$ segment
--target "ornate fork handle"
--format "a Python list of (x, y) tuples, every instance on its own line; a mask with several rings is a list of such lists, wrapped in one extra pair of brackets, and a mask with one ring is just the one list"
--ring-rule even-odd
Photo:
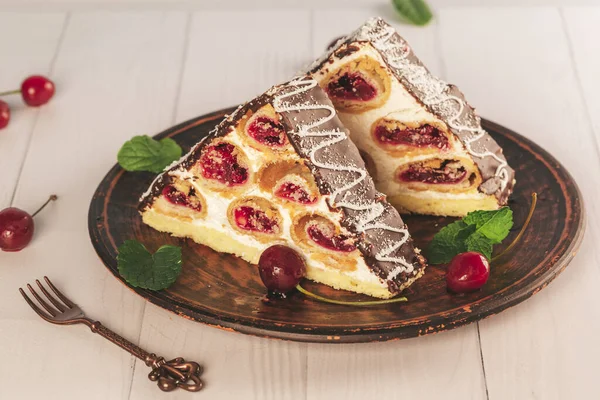
[(93, 333), (97, 333), (141, 360), (152, 369), (148, 376), (151, 381), (157, 382), (158, 387), (163, 391), (168, 392), (178, 388), (191, 392), (195, 392), (202, 389), (203, 383), (200, 378), (202, 372), (202, 368), (197, 362), (187, 362), (182, 358), (179, 357), (169, 361), (153, 353), (149, 353), (138, 346), (134, 344), (107, 328), (98, 321), (93, 321), (86, 319), (86, 325), (88, 325)]

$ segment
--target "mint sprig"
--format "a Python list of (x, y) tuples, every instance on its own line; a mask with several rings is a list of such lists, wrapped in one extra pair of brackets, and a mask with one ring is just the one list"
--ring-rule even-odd
[(423, 0), (392, 0), (393, 4), (396, 9), (407, 21), (419, 26), (423, 26), (427, 24), (432, 18), (432, 13), (427, 3)]
[(153, 255), (147, 250), (143, 244), (135, 240), (126, 240), (118, 249), (117, 261), (119, 274), (126, 280), (129, 285), (151, 290), (161, 290), (167, 288), (175, 282), (181, 272), (182, 258), (182, 252), (180, 247), (168, 245), (161, 246)]
[(117, 156), (118, 162), (126, 171), (146, 171), (158, 173), (164, 170), (164, 168), (180, 158), (182, 154), (182, 149), (173, 139), (167, 138), (158, 141), (146, 135), (142, 136), (135, 136), (124, 144), (119, 151)]
[(513, 225), (513, 214), (509, 207), (504, 207), (500, 209), (492, 211), (477, 211), (469, 213), (461, 220), (456, 221), (441, 229), (434, 237), (428, 248), (427, 253), (428, 259), (431, 264), (436, 264), (449, 263), (455, 255), (467, 251), (473, 251), (481, 253), (491, 261), (492, 255), (493, 245), (501, 243), (508, 235), (510, 230)]

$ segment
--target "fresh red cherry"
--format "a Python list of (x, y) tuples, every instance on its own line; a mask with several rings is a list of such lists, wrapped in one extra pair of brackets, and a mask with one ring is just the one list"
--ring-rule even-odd
[(49, 202), (57, 199), (57, 195), (53, 195), (32, 215), (16, 207), (11, 207), (0, 211), (0, 247), (3, 251), (14, 252), (19, 251), (26, 247), (31, 241), (34, 231), (34, 222), (33, 217), (39, 213)]
[(0, 101), (0, 129), (1, 129), (5, 128), (8, 124), (10, 119), (10, 109), (7, 103), (1, 100)]
[(36, 107), (47, 103), (53, 96), (55, 92), (55, 84), (49, 79), (40, 75), (35, 75), (27, 78), (22, 82), (20, 89), (2, 92), (0, 92), (0, 96), (16, 94), (20, 93), (24, 101), (27, 105)]
[(447, 270), (446, 279), (447, 287), (451, 292), (460, 293), (471, 292), (480, 289), (487, 281), (489, 277), (490, 267), (487, 258), (476, 252), (466, 252), (456, 255), (451, 261)]
[(306, 273), (306, 268), (304, 260), (295, 250), (283, 245), (273, 245), (265, 250), (261, 255), (258, 263), (260, 276), (265, 286), (271, 291), (280, 294), (284, 294), (294, 289)]
[(15, 207), (11, 207), (5, 209), (0, 212), (0, 247), (4, 251), (14, 252), (19, 251), (28, 245), (32, 238), (34, 230), (34, 222), (32, 216), (27, 212)]
[(21, 86), (21, 94), (25, 103), (30, 106), (40, 106), (47, 103), (53, 96), (55, 92), (55, 86), (53, 82), (44, 76), (35, 75), (29, 77), (24, 80)]
[(300, 280), (306, 275), (306, 266), (302, 257), (294, 250), (284, 245), (273, 245), (265, 250), (261, 255), (258, 265), (261, 279), (271, 294), (275, 294), (285, 298), (285, 294), (296, 288), (302, 293), (318, 301), (334, 304), (354, 306), (370, 306), (408, 301), (406, 297), (397, 297), (392, 299), (369, 301), (346, 301), (327, 298), (313, 293), (303, 288), (299, 284)]

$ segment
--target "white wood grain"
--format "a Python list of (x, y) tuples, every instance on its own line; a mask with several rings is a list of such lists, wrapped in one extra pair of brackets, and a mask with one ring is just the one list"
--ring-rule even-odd
[[(333, 37), (349, 31), (373, 14), (395, 19), (388, 1), (352, 0), (272, 0), (190, 3), (182, 1), (122, 1), (0, 0), (0, 55), (0, 89), (8, 89), (29, 73), (50, 73), (58, 85), (58, 95), (46, 108), (15, 110), (10, 128), (0, 132), (0, 208), (9, 205), (23, 159), (27, 155), (14, 204), (32, 210), (52, 191), (62, 198), (37, 219), (38, 232), (32, 246), (19, 254), (0, 253), (0, 359), (0, 387), (0, 398), (100, 399), (195, 398), (313, 399), (364, 398), (485, 398), (486, 392), (479, 354), (476, 325), (425, 338), (371, 345), (310, 345), (267, 340), (221, 331), (179, 318), (144, 302), (114, 280), (97, 259), (87, 237), (87, 207), (94, 187), (114, 161), (119, 145), (135, 133), (153, 133), (176, 122), (243, 101), (291, 75), (318, 54)], [(481, 113), (530, 137), (554, 154), (577, 179), (586, 199), (589, 229), (579, 254), (557, 281), (526, 302), (480, 324), (486, 374), (490, 399), (551, 399), (600, 397), (595, 381), (600, 350), (600, 303), (596, 300), (600, 265), (600, 208), (595, 204), (599, 195), (600, 91), (598, 46), (600, 7), (564, 8), (562, 18), (557, 8), (495, 7), (499, 5), (592, 4), (596, 1), (538, 0), (430, 0), (438, 15), (437, 24), (426, 28), (398, 27), (433, 71), (458, 84)], [(162, 394), (146, 379), (147, 367), (134, 361), (120, 350), (81, 327), (58, 327), (42, 322), (21, 300), (15, 288), (46, 273), (91, 315), (131, 339), (164, 356), (182, 356), (204, 363), (207, 388), (202, 394)], [(195, 12), (186, 44), (187, 14), (177, 12), (75, 13), (69, 21), (55, 61), (65, 13), (11, 13), (5, 9), (63, 10), (84, 9), (224, 9)], [(479, 8), (449, 7), (474, 4)]]
[[(188, 0), (0, 0), (0, 5), (8, 9), (28, 9), (36, 11), (45, 10), (65, 9), (69, 10), (110, 9), (128, 10), (167, 9), (192, 10), (206, 9), (210, 10), (221, 9), (233, 11), (245, 11), (259, 8), (269, 10), (280, 9), (303, 8), (330, 9), (334, 8), (344, 10), (350, 8), (381, 6), (388, 8), (392, 8), (392, 0), (254, 0), (250, 2), (246, 0), (204, 0), (200, 1)], [(501, 6), (515, 6), (524, 7), (553, 5), (558, 6), (587, 5), (597, 5), (597, 0), (426, 0), (433, 10), (445, 7), (452, 7), (475, 6), (485, 8), (493, 8)]]
[[(579, 255), (557, 280), (530, 300), (497, 316), (480, 323), (484, 359), (490, 399), (534, 399), (599, 398), (600, 392), (597, 382), (597, 361), (600, 357), (600, 304), (597, 300), (597, 289), (600, 282), (600, 252), (597, 246), (600, 236), (600, 209), (597, 204), (600, 191), (599, 158), (587, 113), (572, 66), (568, 44), (558, 10), (553, 8), (526, 9), (507, 8), (488, 11), (474, 9), (444, 10), (440, 16), (443, 54), (450, 79), (462, 87), (471, 103), (476, 105), (482, 115), (506, 125), (531, 138), (555, 155), (576, 178), (585, 198), (588, 216), (588, 231)], [(596, 24), (595, 37), (583, 38), (587, 46), (593, 46), (599, 32)], [(477, 32), (477, 40), (472, 40), (473, 32)]]
[[(193, 17), (176, 117), (179, 121), (249, 100), (275, 83), (288, 79), (310, 60), (309, 33), (309, 13), (302, 11), (255, 11), (249, 12), (198, 12)], [(225, 332), (174, 316), (149, 304), (146, 308), (140, 344), (158, 348), (167, 357), (181, 356), (200, 362), (206, 366), (204, 378), (207, 384), (201, 396), (218, 399), (305, 399), (306, 345), (302, 344), (263, 339)], [(131, 399), (162, 398), (162, 394), (147, 379), (147, 368), (138, 362), (135, 371)], [(197, 398), (197, 394), (180, 392), (169, 395), (177, 399)]]
[(57, 193), (60, 199), (36, 218), (37, 228), (36, 237), (29, 247), (19, 253), (0, 253), (2, 303), (0, 307), (1, 358), (7, 362), (0, 363), (0, 392), (9, 391), (6, 398), (75, 398), (113, 399), (127, 398), (131, 384), (132, 358), (119, 348), (91, 333), (84, 327), (58, 327), (43, 322), (20, 297), (17, 288), (28, 281), (47, 275), (90, 315), (137, 343), (144, 302), (115, 280), (96, 256), (87, 236), (87, 214), (89, 201), (97, 184), (115, 161), (117, 151), (123, 142), (136, 133), (155, 132), (171, 123), (183, 47), (185, 15), (181, 13), (91, 13), (75, 14), (70, 18), (52, 75), (57, 85), (57, 97), (40, 111), (14, 203), (31, 210), (51, 193)]
[[(424, 398), (479, 399), (485, 397), (485, 385), (481, 363), (476, 325), (471, 325), (453, 332), (441, 334), (426, 338), (390, 343), (366, 345), (362, 344), (333, 346), (322, 345), (308, 346), (308, 372), (307, 392), (310, 399), (326, 399), (335, 398), (364, 399), (367, 392), (373, 398)], [(333, 38), (350, 32), (371, 16), (377, 15), (380, 9), (316, 11), (314, 15), (313, 43), (313, 56), (318, 56)], [(433, 72), (437, 74), (443, 74), (441, 60), (438, 53), (437, 26), (434, 24), (426, 28), (419, 28), (403, 25), (395, 25), (399, 31)], [(437, 384), (429, 384), (433, 378)]]
[[(47, 74), (51, 71), (53, 58), (56, 53), (65, 19), (65, 13), (46, 14), (2, 13), (0, 17), (0, 36), (5, 39), (0, 41), (0, 52), (3, 62), (0, 75), (0, 92), (19, 88), (24, 78), (33, 74)], [(19, 94), (1, 98), (11, 106), (11, 119), (7, 128), (0, 130), (0, 170), (3, 174), (0, 184), (0, 208), (10, 205), (32, 131), (36, 121), (39, 109), (25, 106)], [(7, 38), (18, 38), (18, 40), (5, 40)]]
[(598, 75), (600, 71), (600, 54), (598, 42), (598, 37), (600, 37), (600, 7), (580, 7), (578, 8), (567, 8), (563, 10), (563, 15), (567, 30), (569, 42), (572, 52), (573, 60), (578, 79), (579, 86), (586, 102), (588, 115), (592, 123), (597, 145), (600, 148), (600, 80)]
[(425, 337), (385, 343), (346, 345), (313, 345), (308, 347), (307, 386), (307, 398), (312, 399), (441, 399), (470, 399), (477, 400), (485, 398), (485, 388), (482, 374), (478, 343), (475, 336), (475, 324), (468, 327)]
[(207, 11), (194, 14), (190, 35), (190, 39), (176, 120), (181, 121), (206, 113), (245, 102), (260, 94), (273, 85), (289, 79), (310, 61), (309, 34), (309, 11), (290, 12), (286, 11), (227, 12)]

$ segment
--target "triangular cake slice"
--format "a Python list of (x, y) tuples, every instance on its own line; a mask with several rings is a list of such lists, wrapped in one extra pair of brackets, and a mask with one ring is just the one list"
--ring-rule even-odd
[(360, 150), (374, 179), (377, 189), (388, 195), (388, 200), (402, 211), (434, 215), (463, 216), (470, 211), (496, 209), (506, 203), (514, 184), (514, 171), (509, 167), (500, 147), (481, 126), (480, 119), (456, 86), (450, 85), (431, 74), (416, 56), (403, 38), (388, 24), (379, 17), (368, 21), (355, 32), (337, 42), (309, 69), (312, 75), (329, 95), (343, 124), (349, 129), (351, 138)]
[(234, 254), (251, 263), (257, 264), (262, 251), (274, 244), (284, 244), (298, 250), (305, 257), (308, 278), (339, 289), (344, 289), (381, 298), (391, 298), (424, 274), (425, 260), (414, 246), (406, 226), (398, 213), (375, 188), (357, 148), (347, 137), (347, 132), (337, 117), (332, 104), (317, 82), (307, 77), (301, 77), (272, 89), (238, 109), (223, 121), (175, 165), (171, 166), (156, 179), (141, 200), (140, 209), (144, 222), (157, 230), (192, 239), (217, 251)]

